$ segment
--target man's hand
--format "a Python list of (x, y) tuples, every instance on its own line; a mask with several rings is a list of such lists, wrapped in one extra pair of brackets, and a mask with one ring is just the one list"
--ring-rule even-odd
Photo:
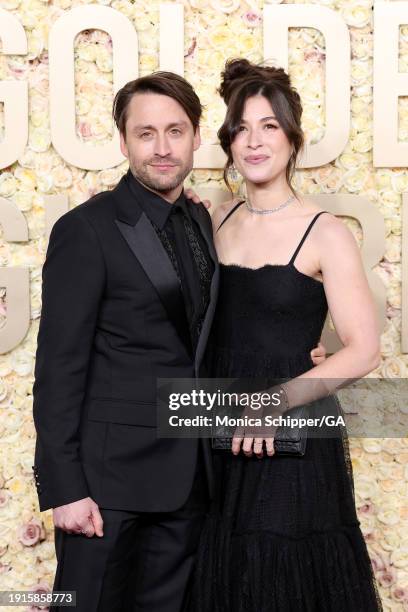
[(326, 357), (326, 349), (324, 345), (320, 342), (319, 342), (317, 347), (312, 350), (310, 354), (314, 365), (316, 366), (325, 361)]
[(201, 200), (197, 193), (193, 190), (190, 188), (186, 189), (185, 190), (185, 194), (187, 198), (192, 200), (195, 204), (199, 204), (201, 201), (208, 210), (211, 206), (211, 202), (208, 200)]
[(53, 517), (54, 525), (69, 533), (83, 534), (89, 537), (96, 535), (102, 538), (103, 534), (103, 520), (99, 510), (98, 505), (89, 497), (58, 507), (53, 509)]

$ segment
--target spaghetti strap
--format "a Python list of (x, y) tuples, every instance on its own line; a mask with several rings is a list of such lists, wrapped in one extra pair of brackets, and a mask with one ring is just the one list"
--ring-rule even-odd
[(221, 227), (226, 221), (235, 211), (244, 201), (245, 200), (243, 200), (239, 202), (230, 210), (221, 223), (218, 227), (216, 231), (218, 232), (218, 231)]
[(327, 212), (329, 211), (321, 211), (315, 215), (307, 228), (301, 240), (292, 257), (289, 263), (289, 265), (293, 265), (296, 257), (300, 250), (303, 244), (313, 225), (319, 216), (323, 213)]

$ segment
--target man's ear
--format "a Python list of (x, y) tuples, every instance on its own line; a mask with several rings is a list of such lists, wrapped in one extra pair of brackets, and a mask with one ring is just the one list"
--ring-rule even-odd
[(128, 158), (128, 150), (125, 139), (124, 135), (121, 132), (120, 134), (120, 149), (123, 155)]
[(201, 144), (201, 140), (200, 127), (198, 126), (195, 131), (194, 136), (194, 151), (195, 151), (199, 148)]

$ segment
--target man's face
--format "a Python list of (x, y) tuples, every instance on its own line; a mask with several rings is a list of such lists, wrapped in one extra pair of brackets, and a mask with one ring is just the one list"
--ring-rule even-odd
[(128, 158), (130, 168), (134, 176), (150, 189), (170, 199), (178, 197), (182, 183), (193, 167), (193, 153), (200, 145), (200, 139), (199, 128), (195, 132), (192, 124), (188, 116), (180, 104), (172, 98), (165, 95), (153, 93), (138, 93), (133, 96), (127, 109), (126, 134), (120, 136), (120, 144), (122, 153)]

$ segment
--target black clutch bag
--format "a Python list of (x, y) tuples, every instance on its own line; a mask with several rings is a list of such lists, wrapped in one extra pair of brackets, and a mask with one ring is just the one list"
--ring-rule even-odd
[[(301, 427), (299, 425), (295, 426), (284, 425), (277, 428), (274, 438), (274, 449), (276, 454), (304, 456), (306, 450), (307, 432), (307, 426)], [(231, 450), (232, 444), (232, 438), (234, 434), (235, 427), (217, 427), (216, 432), (212, 439), (212, 448), (215, 450)], [(300, 405), (286, 412), (284, 416), (293, 419), (307, 419), (308, 415), (308, 405)]]

